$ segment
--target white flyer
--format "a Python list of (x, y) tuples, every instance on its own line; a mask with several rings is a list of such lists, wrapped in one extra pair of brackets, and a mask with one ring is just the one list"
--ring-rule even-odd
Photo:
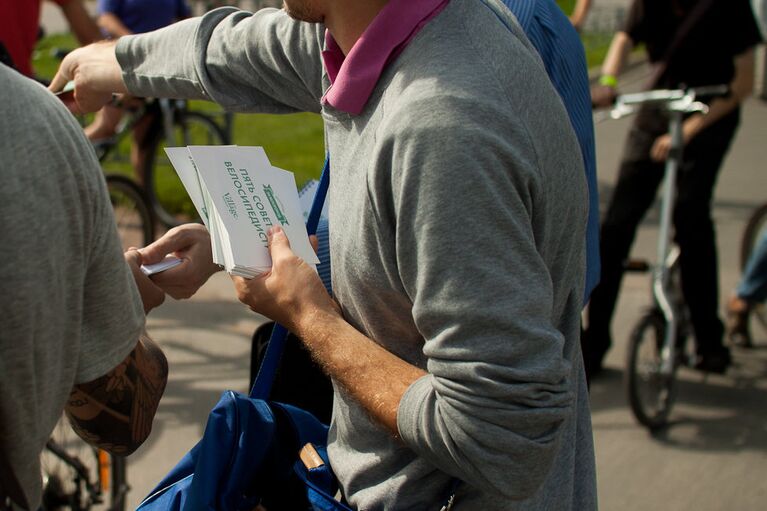
[(282, 227), (291, 243), (291, 247), (296, 254), (310, 264), (318, 264), (318, 260), (309, 242), (304, 223), (294, 177), (291, 172), (272, 167), (262, 147), (216, 146), (190, 146), (189, 150), (200, 178), (201, 189), (210, 193), (210, 207), (216, 211), (211, 216), (211, 231), (217, 231), (223, 250), (226, 269), (231, 273), (251, 276), (267, 270), (272, 266), (268, 249), (267, 230), (277, 225)]

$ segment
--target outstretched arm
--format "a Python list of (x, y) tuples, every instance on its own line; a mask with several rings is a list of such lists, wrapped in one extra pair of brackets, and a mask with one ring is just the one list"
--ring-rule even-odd
[(115, 47), (116, 41), (104, 41), (79, 48), (68, 54), (63, 60), (49, 87), (53, 93), (60, 92), (69, 81), (74, 81), (75, 85), (74, 96), (77, 108), (83, 113), (94, 112), (100, 109), (112, 99), (113, 93), (128, 93), (127, 89), (123, 81), (120, 66), (115, 55)]
[(75, 50), (65, 58), (49, 89), (57, 93), (70, 79), (75, 81), (75, 99), (83, 112), (96, 111), (112, 98), (110, 94), (130, 92), (135, 95), (213, 100), (229, 110), (286, 113), (301, 111), (319, 112), (321, 99), (324, 90), (321, 51), (325, 32), (321, 25), (295, 21), (282, 10), (266, 9), (253, 13), (232, 9), (218, 9), (198, 18), (185, 20), (153, 32), (119, 38), (119, 43), (97, 44)]

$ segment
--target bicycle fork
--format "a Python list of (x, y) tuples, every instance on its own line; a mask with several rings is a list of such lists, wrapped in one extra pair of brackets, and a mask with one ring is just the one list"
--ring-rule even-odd
[(682, 123), (683, 117), (682, 112), (670, 111), (670, 117), (669, 128), (671, 140), (671, 147), (666, 163), (662, 191), (661, 211), (658, 240), (656, 262), (653, 269), (653, 296), (666, 321), (667, 326), (662, 347), (660, 373), (665, 376), (670, 376), (674, 370), (677, 346), (675, 342), (679, 323), (677, 304), (673, 303), (667, 260), (670, 252), (672, 215), (676, 189), (676, 180), (683, 149)]

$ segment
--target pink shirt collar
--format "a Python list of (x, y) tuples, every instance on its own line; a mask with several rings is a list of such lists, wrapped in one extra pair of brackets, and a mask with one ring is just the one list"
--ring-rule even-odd
[(326, 49), (322, 53), (324, 63), (331, 85), (322, 98), (322, 102), (342, 111), (356, 115), (361, 113), (387, 64), (395, 59), (424, 25), (440, 12), (447, 4), (449, 0), (391, 0), (379, 13), (363, 33), (346, 56), (327, 30), (325, 34)]

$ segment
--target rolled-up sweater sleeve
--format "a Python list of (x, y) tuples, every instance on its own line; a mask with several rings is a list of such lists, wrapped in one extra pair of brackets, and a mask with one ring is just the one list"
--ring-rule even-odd
[[(393, 168), (402, 170), (392, 176), (398, 261), (402, 283), (412, 302), (413, 321), (423, 338), (428, 373), (409, 387), (397, 409), (400, 438), (415, 452), (449, 474), (482, 490), (511, 499), (525, 499), (534, 494), (548, 473), (559, 446), (563, 425), (572, 412), (571, 365), (565, 356), (565, 337), (558, 322), (564, 308), (561, 291), (555, 290), (553, 268), (575, 263), (582, 241), (583, 206), (572, 200), (553, 205), (533, 144), (523, 126), (489, 126), (483, 131), (464, 129), (460, 122), (444, 123), (444, 119), (461, 119), (460, 115), (426, 109), (413, 112), (412, 127), (392, 149)], [(576, 165), (569, 169), (563, 161), (562, 175), (583, 170)], [(571, 300), (579, 300), (577, 279), (573, 280)], [(578, 197), (579, 185), (571, 192)]]
[(292, 19), (281, 10), (265, 9), (252, 13), (231, 8), (219, 8), (199, 18), (189, 19), (150, 33), (126, 36), (117, 41), (116, 53), (128, 91), (138, 96), (213, 100), (228, 110), (274, 113), (287, 113), (301, 111), (319, 112), (323, 86), (323, 70), (321, 54), (324, 29), (321, 25), (298, 22)]

